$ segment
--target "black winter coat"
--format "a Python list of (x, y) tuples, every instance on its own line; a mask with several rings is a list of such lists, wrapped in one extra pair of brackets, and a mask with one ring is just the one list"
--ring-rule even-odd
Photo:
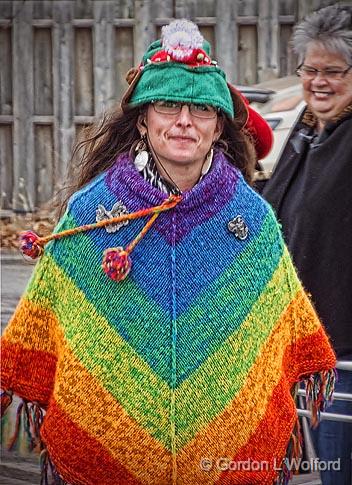
[(352, 115), (351, 110), (337, 122), (327, 124), (324, 130), (318, 137), (314, 136), (313, 128), (302, 122), (303, 114), (296, 124), (271, 178), (265, 185), (262, 194), (273, 207), (281, 223), (285, 239), (303, 284), (311, 295), (317, 311), (331, 338), (332, 343), (339, 359), (352, 353)]

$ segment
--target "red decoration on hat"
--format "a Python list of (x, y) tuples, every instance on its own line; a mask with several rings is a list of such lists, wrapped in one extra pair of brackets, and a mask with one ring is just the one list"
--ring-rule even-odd
[(182, 61), (171, 52), (170, 53), (164, 50), (158, 52), (152, 56), (150, 60), (153, 62), (168, 62), (172, 61), (177, 62), (181, 62), (190, 66), (191, 67), (195, 67), (205, 65), (211, 65), (212, 61), (207, 54), (203, 49), (198, 48), (192, 50), (191, 54), (187, 55), (187, 58), (183, 59)]
[(153, 55), (148, 62), (179, 62), (194, 67), (205, 65), (211, 65), (212, 62), (209, 56), (203, 49), (204, 38), (199, 31), (198, 27), (192, 22), (185, 19), (172, 21), (172, 23), (162, 28), (162, 34), (161, 38), (162, 44), (162, 50)]

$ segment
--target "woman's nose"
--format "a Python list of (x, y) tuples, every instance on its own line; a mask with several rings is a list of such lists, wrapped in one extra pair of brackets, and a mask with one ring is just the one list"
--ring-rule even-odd
[(312, 83), (317, 84), (326, 84), (328, 82), (325, 76), (325, 74), (320, 71), (318, 71), (312, 81)]
[(192, 117), (189, 106), (185, 104), (183, 104), (180, 112), (177, 117), (176, 124), (184, 126), (188, 126), (192, 124)]

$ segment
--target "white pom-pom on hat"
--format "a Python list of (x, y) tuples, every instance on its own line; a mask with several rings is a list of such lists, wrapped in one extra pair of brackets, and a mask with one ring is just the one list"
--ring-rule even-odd
[(161, 35), (162, 45), (165, 51), (174, 59), (180, 61), (186, 61), (191, 57), (194, 50), (202, 48), (204, 39), (195, 23), (185, 19), (175, 20), (166, 26), (162, 27), (162, 33)]

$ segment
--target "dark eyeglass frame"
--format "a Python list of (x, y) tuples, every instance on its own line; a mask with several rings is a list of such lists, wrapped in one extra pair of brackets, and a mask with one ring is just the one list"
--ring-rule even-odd
[(303, 65), (305, 64), (301, 64), (296, 68), (295, 72), (297, 76), (303, 79), (313, 79), (319, 74), (317, 73), (322, 73), (322, 76), (327, 79), (334, 80), (340, 80), (344, 78), (348, 72), (348, 71), (352, 69), (352, 65), (350, 65), (344, 70), (333, 69), (329, 71), (325, 69), (318, 69), (311, 67), (307, 70), (301, 68), (308, 67)]
[[(210, 105), (199, 103), (188, 103), (175, 101), (169, 101), (157, 100), (151, 102), (154, 109), (157, 113), (162, 114), (173, 116), (178, 115), (181, 111), (184, 105), (188, 106), (190, 114), (195, 117), (199, 119), (213, 119), (219, 114), (220, 110), (219, 108)], [(174, 112), (168, 112), (168, 107), (164, 110), (160, 108), (160, 103), (169, 102), (175, 105), (175, 109)], [(196, 106), (204, 106), (211, 109), (211, 111), (207, 111), (201, 112), (205, 114), (200, 115), (194, 111)]]

